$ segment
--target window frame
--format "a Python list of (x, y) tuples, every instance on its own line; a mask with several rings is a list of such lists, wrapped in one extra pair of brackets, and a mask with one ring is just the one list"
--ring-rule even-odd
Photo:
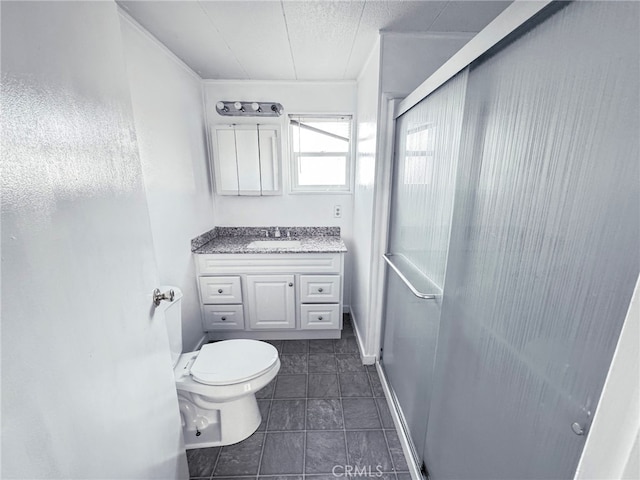
[[(355, 115), (352, 113), (313, 114), (315, 113), (292, 113), (287, 116), (288, 149), (289, 155), (289, 193), (294, 194), (351, 194), (353, 190), (354, 149), (355, 123)], [(346, 159), (345, 172), (345, 185), (299, 185), (298, 180), (298, 173), (300, 153), (294, 152), (293, 135), (293, 127), (292, 120), (296, 121), (301, 120), (321, 120), (323, 119), (336, 119), (334, 120), (346, 119), (350, 122), (349, 127), (349, 147), (345, 155)], [(310, 157), (335, 156), (335, 153), (327, 152), (302, 152), (304, 156)], [(338, 152), (339, 157), (343, 155), (343, 152)]]

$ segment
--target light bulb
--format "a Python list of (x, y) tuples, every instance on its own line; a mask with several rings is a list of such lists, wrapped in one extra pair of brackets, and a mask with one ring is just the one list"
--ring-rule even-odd
[(251, 105), (252, 110), (257, 111), (260, 109), (260, 105), (256, 102), (252, 102)]
[(242, 106), (243, 105), (239, 102), (235, 102), (234, 104), (234, 108), (238, 109), (236, 110), (241, 110)]

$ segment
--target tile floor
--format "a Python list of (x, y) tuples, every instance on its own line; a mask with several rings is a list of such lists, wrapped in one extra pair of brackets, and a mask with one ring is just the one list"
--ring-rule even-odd
[(386, 480), (410, 480), (408, 470), (375, 366), (362, 366), (349, 317), (345, 315), (344, 327), (341, 338), (336, 340), (303, 340), (269, 341), (280, 351), (281, 369), (276, 379), (256, 394), (263, 419), (261, 425), (252, 436), (240, 443), (229, 446), (187, 450), (190, 476), (193, 479), (232, 477), (236, 479), (265, 479), (284, 476), (288, 480), (327, 480), (339, 477), (346, 478), (347, 466), (370, 469), (371, 477)]

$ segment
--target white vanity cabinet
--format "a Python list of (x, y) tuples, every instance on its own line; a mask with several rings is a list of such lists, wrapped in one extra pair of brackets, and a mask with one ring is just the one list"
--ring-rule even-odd
[(256, 254), (194, 254), (203, 318), (204, 328), (214, 339), (241, 338), (272, 339), (339, 338), (342, 325), (342, 315), (343, 253), (262, 253)]

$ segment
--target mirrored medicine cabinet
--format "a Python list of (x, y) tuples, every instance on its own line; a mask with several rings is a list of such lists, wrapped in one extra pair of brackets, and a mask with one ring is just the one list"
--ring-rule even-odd
[(228, 124), (213, 126), (211, 133), (213, 160), (213, 168), (217, 195), (243, 195), (252, 196), (281, 195), (280, 138), (280, 126), (271, 124)]

